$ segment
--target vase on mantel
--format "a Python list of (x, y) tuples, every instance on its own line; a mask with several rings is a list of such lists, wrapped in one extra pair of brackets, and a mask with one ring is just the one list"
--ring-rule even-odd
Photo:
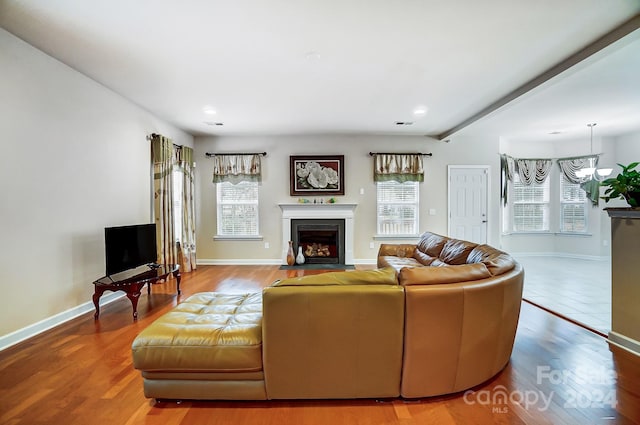
[(300, 264), (304, 264), (305, 260), (305, 258), (302, 252), (302, 246), (299, 246), (298, 249), (298, 253), (296, 257), (296, 263), (300, 265)]
[(291, 266), (294, 265), (296, 260), (293, 248), (292, 241), (288, 241), (289, 246), (287, 252), (286, 259), (287, 265)]

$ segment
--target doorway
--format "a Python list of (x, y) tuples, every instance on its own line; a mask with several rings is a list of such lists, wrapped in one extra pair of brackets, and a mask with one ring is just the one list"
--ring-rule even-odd
[(465, 240), (480, 244), (487, 244), (488, 212), (489, 175), (490, 167), (486, 165), (448, 165), (448, 209), (449, 213), (448, 222), (448, 235), (453, 238)]

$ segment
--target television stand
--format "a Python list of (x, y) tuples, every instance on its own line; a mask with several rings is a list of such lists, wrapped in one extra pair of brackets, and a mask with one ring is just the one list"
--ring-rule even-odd
[(99, 300), (105, 291), (124, 291), (131, 302), (133, 309), (133, 319), (137, 321), (137, 307), (138, 299), (141, 294), (141, 290), (146, 284), (149, 295), (151, 290), (151, 285), (167, 278), (171, 273), (177, 279), (177, 293), (180, 294), (180, 286), (181, 276), (178, 264), (170, 264), (168, 265), (161, 265), (142, 272), (135, 271), (131, 273), (119, 273), (117, 277), (111, 276), (105, 276), (93, 282), (95, 289), (93, 296), (93, 301), (96, 311), (93, 318), (97, 320), (99, 316)]

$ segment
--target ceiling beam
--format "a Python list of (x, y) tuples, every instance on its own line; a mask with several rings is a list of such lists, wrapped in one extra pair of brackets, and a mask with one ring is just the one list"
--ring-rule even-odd
[(541, 85), (589, 57), (598, 52), (631, 33), (640, 28), (640, 13), (633, 17), (611, 31), (559, 63), (555, 65), (489, 105), (450, 129), (436, 136), (437, 140), (444, 140), (471, 124), (492, 113), (498, 109)]

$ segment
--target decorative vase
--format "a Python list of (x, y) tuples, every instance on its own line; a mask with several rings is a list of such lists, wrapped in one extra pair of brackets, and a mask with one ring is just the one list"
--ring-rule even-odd
[(296, 263), (298, 264), (302, 264), (305, 262), (305, 258), (302, 252), (302, 246), (299, 246), (298, 249), (298, 253), (296, 257)]
[(292, 244), (292, 241), (288, 241), (289, 245), (287, 253), (286, 258), (287, 265), (291, 266), (295, 264), (295, 257)]

